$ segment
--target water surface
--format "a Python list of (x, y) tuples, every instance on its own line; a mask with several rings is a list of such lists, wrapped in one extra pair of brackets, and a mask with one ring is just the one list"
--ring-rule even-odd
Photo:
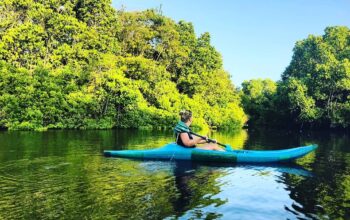
[(161, 146), (173, 140), (172, 132), (163, 131), (111, 130), (93, 131), (70, 131), (26, 132), (0, 132), (0, 219), (186, 219), (350, 219), (350, 139), (347, 134), (331, 133), (294, 133), (282, 131), (247, 131), (214, 133), (213, 136), (224, 143), (228, 143), (238, 149), (280, 149), (314, 143), (320, 145), (316, 151), (292, 164), (257, 166), (253, 165), (215, 164), (184, 162), (139, 161), (117, 158), (105, 158), (100, 153), (105, 149), (148, 149)]

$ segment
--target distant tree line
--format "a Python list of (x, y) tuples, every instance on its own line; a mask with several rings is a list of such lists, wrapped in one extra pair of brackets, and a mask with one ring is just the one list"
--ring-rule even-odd
[(350, 124), (350, 31), (348, 27), (337, 26), (333, 27), (327, 27), (323, 36), (315, 36), (311, 35), (306, 39), (296, 42), (292, 59), (289, 65), (282, 74), (281, 80), (277, 82), (267, 79), (256, 79), (243, 82), (241, 92), (242, 104), (246, 113), (249, 115), (249, 124), (254, 125), (260, 125), (276, 127), (303, 128), (349, 128)]

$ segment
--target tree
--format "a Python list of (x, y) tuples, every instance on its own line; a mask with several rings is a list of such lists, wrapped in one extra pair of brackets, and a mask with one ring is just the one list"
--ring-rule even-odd
[(249, 125), (256, 124), (265, 125), (269, 125), (273, 124), (276, 119), (275, 117), (274, 102), (276, 97), (277, 84), (273, 81), (269, 79), (254, 79), (256, 80), (244, 81), (242, 84), (242, 91), (241, 95), (242, 99), (242, 104), (245, 111), (249, 116)]
[[(350, 30), (346, 27), (327, 27), (323, 36), (314, 36), (310, 35), (307, 39), (297, 42), (294, 51), (293, 57), (290, 64), (282, 75), (283, 86), (292, 83), (292, 87), (297, 81), (300, 86), (295, 87), (295, 89), (305, 95), (306, 99), (311, 101), (301, 102), (305, 108), (301, 108), (301, 114), (304, 115), (300, 119), (299, 123), (308, 122), (312, 117), (319, 126), (330, 127), (348, 127), (350, 124), (349, 118), (350, 82), (350, 67), (349, 63), (350, 55)], [(290, 96), (290, 104), (294, 103), (289, 109), (294, 109), (295, 97)], [(287, 93), (281, 93), (280, 95), (288, 96)], [(309, 111), (310, 107), (315, 110)]]
[(223, 71), (221, 56), (210, 43), (210, 36), (207, 32), (197, 38), (192, 24), (184, 21), (176, 22), (153, 9), (137, 12), (127, 12), (114, 10), (109, 0), (81, 0), (59, 1), (7, 0), (0, 3), (0, 55), (2, 75), (0, 77), (0, 126), (12, 129), (44, 130), (50, 128), (110, 128), (114, 127), (157, 128), (172, 127), (178, 118), (178, 111), (184, 108), (192, 109), (197, 119), (194, 125), (203, 128), (211, 126), (237, 128), (241, 127), (247, 118), (239, 104), (240, 100), (227, 72)]

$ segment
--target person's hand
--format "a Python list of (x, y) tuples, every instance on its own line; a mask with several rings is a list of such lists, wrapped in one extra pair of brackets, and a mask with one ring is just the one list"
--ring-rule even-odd
[(207, 136), (204, 136), (204, 139), (208, 144), (209, 140)]

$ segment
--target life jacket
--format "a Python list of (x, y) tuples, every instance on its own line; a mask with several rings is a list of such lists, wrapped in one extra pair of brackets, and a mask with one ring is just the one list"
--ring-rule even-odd
[(196, 145), (190, 146), (186, 146), (183, 142), (180, 135), (182, 133), (187, 133), (189, 137), (189, 139), (193, 140), (193, 137), (190, 132), (191, 131), (190, 129), (184, 122), (180, 121), (179, 121), (177, 125), (176, 125), (174, 129), (175, 135), (176, 141), (175, 139), (176, 144), (177, 144), (186, 148), (192, 148), (196, 147)]

